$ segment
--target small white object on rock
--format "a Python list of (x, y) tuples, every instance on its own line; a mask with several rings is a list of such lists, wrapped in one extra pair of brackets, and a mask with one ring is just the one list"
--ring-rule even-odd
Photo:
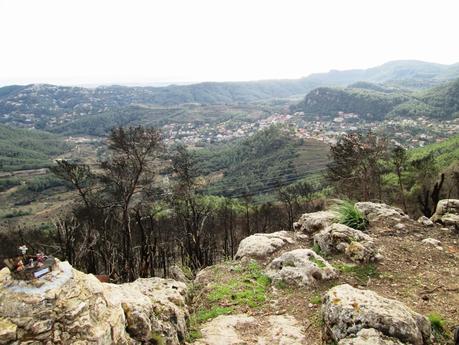
[(310, 249), (297, 249), (285, 253), (271, 262), (267, 267), (265, 273), (272, 279), (274, 283), (279, 282), (283, 282), (300, 286), (304, 286), (313, 285), (317, 281), (331, 279), (337, 277), (337, 272), (327, 261)]

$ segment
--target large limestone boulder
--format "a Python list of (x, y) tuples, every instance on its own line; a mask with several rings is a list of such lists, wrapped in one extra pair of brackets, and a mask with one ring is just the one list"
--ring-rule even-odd
[(459, 226), (459, 199), (444, 199), (439, 201), (437, 205), (435, 214), (430, 218), (434, 222), (438, 222), (447, 226)]
[(381, 332), (379, 332), (374, 329), (370, 328), (371, 329), (363, 329), (359, 331), (355, 337), (346, 338), (338, 342), (338, 345), (404, 345), (399, 341), (391, 337), (384, 336)]
[(378, 251), (372, 237), (359, 230), (356, 230), (345, 225), (335, 223), (320, 232), (314, 236), (314, 243), (320, 247), (321, 251), (326, 254), (335, 253), (343, 253), (353, 261), (358, 262), (371, 262), (379, 260), (383, 257)]
[(7, 268), (0, 270), (0, 334), (4, 334), (1, 338), (0, 343), (5, 344), (31, 343), (84, 344), (138, 344), (162, 340), (164, 344), (183, 344), (186, 334), (186, 320), (188, 316), (185, 300), (187, 289), (185, 284), (171, 280), (158, 278), (140, 279), (132, 283), (118, 285), (101, 283), (95, 276), (82, 273), (74, 269), (66, 262), (58, 262), (56, 270), (33, 283), (13, 280)]
[(283, 282), (300, 286), (314, 285), (318, 281), (331, 279), (337, 277), (337, 272), (327, 261), (310, 249), (297, 249), (285, 253), (271, 262), (266, 268), (265, 273), (271, 278), (274, 283), (279, 282)]
[(431, 329), (429, 320), (425, 317), (413, 311), (400, 302), (392, 299), (385, 298), (370, 290), (362, 290), (354, 288), (346, 283), (332, 288), (326, 294), (322, 308), (322, 313), (325, 325), (324, 325), (326, 333), (332, 340), (337, 342), (350, 336), (357, 335), (363, 329), (372, 328), (380, 332), (386, 336), (397, 339), (402, 342), (415, 345), (431, 344)]
[(317, 232), (321, 230), (335, 222), (338, 216), (336, 212), (332, 211), (317, 211), (319, 212), (307, 213), (302, 215), (298, 221), (293, 224), (294, 230), (300, 232), (308, 234), (312, 234)]
[(387, 205), (383, 203), (363, 202), (359, 202), (355, 204), (356, 209), (363, 213), (366, 218), (371, 222), (376, 222), (381, 220), (390, 221), (397, 223), (404, 219), (410, 218), (399, 208), (394, 207)]
[(252, 259), (265, 259), (275, 252), (291, 244), (294, 244), (296, 235), (292, 232), (286, 231), (278, 231), (280, 232), (268, 233), (258, 233), (247, 237), (240, 242), (235, 258), (236, 259), (241, 259), (245, 258)]

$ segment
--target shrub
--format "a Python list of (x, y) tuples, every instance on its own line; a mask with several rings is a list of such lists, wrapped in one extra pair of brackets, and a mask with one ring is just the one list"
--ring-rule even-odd
[(338, 222), (354, 229), (361, 230), (366, 230), (368, 226), (368, 221), (363, 214), (363, 213), (358, 210), (355, 206), (355, 204), (349, 201), (345, 201), (336, 208), (338, 215)]

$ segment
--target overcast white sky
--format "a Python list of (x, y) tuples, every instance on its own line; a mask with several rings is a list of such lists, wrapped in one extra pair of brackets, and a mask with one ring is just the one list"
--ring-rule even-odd
[(59, 84), (148, 83), (156, 82), (246, 80), (278, 78), (298, 78), (314, 72), (323, 72), (334, 69), (366, 68), (396, 59), (415, 59), (449, 64), (459, 61), (458, 22), (459, 1), (455, 0), (297, 0), (25, 0), (0, 0), (0, 84), (45, 82)]

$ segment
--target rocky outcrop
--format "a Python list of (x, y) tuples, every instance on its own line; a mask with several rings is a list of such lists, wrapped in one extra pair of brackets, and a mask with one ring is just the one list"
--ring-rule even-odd
[(85, 344), (139, 344), (149, 342), (153, 343), (161, 341), (165, 344), (183, 344), (186, 334), (186, 321), (188, 314), (185, 304), (186, 285), (175, 280), (156, 278), (140, 279), (132, 283), (118, 285), (101, 283), (95, 276), (82, 273), (74, 269), (66, 262), (58, 262), (56, 270), (34, 282), (18, 281), (12, 279), (7, 268), (0, 271), (0, 333), (3, 344), (32, 343)]
[(308, 234), (312, 234), (317, 232), (321, 230), (335, 222), (337, 217), (337, 213), (332, 211), (317, 211), (319, 212), (307, 213), (302, 215), (298, 221), (293, 224), (294, 230), (300, 232)]
[(431, 330), (430, 323), (427, 318), (411, 310), (400, 302), (383, 297), (370, 290), (362, 290), (354, 288), (347, 284), (343, 284), (330, 289), (325, 296), (322, 310), (322, 314), (324, 321), (325, 332), (333, 341), (337, 341), (357, 335), (363, 329), (374, 329), (389, 337), (394, 338), (402, 342), (416, 345), (431, 344)]
[(355, 337), (346, 338), (338, 342), (338, 345), (404, 345), (400, 341), (391, 337), (384, 336), (382, 333), (370, 328), (371, 329), (363, 329), (359, 331)]
[(430, 219), (434, 222), (438, 222), (444, 225), (449, 226), (459, 226), (459, 199), (443, 199), (438, 202), (435, 213)]
[(343, 253), (353, 261), (358, 262), (370, 262), (379, 260), (383, 257), (378, 251), (371, 236), (342, 224), (337, 224), (335, 223), (320, 232), (314, 236), (314, 243), (320, 247), (320, 250), (326, 254), (335, 253)]
[(240, 243), (234, 259), (241, 259), (245, 258), (252, 259), (265, 259), (272, 254), (290, 244), (294, 244), (296, 235), (293, 232), (283, 231), (271, 233), (258, 233), (245, 238)]
[(409, 217), (399, 208), (394, 207), (387, 205), (383, 203), (363, 202), (357, 202), (355, 205), (356, 209), (363, 213), (370, 223), (379, 221), (383, 220), (388, 221), (395, 223), (399, 223), (403, 219), (408, 219)]
[(310, 249), (297, 249), (285, 253), (271, 262), (266, 268), (265, 273), (271, 278), (274, 283), (281, 282), (302, 286), (314, 285), (317, 281), (331, 279), (337, 277), (337, 272), (327, 261)]

